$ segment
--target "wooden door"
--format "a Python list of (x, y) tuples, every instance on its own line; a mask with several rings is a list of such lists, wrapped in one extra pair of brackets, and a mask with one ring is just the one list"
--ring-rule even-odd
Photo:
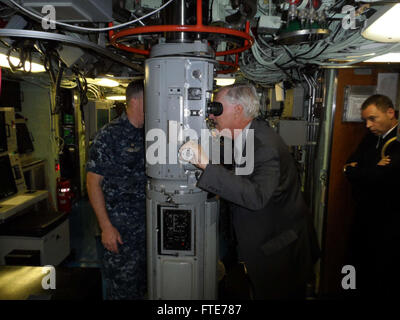
[(321, 269), (321, 283), (320, 292), (322, 296), (341, 296), (347, 293), (341, 286), (341, 281), (345, 275), (341, 273), (343, 266), (348, 264), (349, 259), (348, 254), (350, 230), (354, 219), (354, 210), (355, 204), (352, 197), (351, 187), (343, 172), (343, 166), (348, 158), (359, 144), (364, 136), (367, 132), (364, 123), (352, 122), (343, 122), (344, 100), (345, 87), (348, 85), (376, 85), (378, 72), (377, 69), (339, 69), (338, 74), (336, 104), (332, 142), (329, 182), (328, 206), (327, 213), (325, 220), (325, 237)]

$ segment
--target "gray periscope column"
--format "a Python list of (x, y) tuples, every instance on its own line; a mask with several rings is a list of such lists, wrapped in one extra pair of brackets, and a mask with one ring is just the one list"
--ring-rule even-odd
[(145, 116), (146, 142), (146, 172), (148, 176), (147, 193), (147, 226), (148, 282), (149, 299), (217, 299), (217, 294), (218, 218), (219, 204), (215, 197), (209, 199), (208, 194), (196, 187), (198, 169), (187, 163), (180, 163), (178, 153), (180, 146), (189, 139), (201, 138), (201, 129), (206, 129), (207, 106), (212, 94), (214, 74), (214, 55), (205, 41), (195, 41), (191, 43), (161, 43), (153, 47), (151, 57), (145, 61)]

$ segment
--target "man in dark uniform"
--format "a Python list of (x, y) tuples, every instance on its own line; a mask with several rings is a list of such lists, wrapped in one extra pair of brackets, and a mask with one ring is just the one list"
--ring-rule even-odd
[(356, 287), (362, 295), (383, 296), (391, 295), (398, 290), (400, 283), (400, 252), (399, 248), (400, 242), (400, 234), (398, 230), (400, 221), (400, 203), (399, 199), (400, 171), (400, 143), (396, 138), (398, 127), (398, 123), (392, 101), (388, 97), (381, 95), (373, 95), (366, 100), (361, 107), (362, 117), (370, 131), (361, 142), (357, 149), (350, 157), (344, 167), (344, 171), (353, 188), (353, 195), (356, 201), (356, 214), (352, 239), (352, 251), (356, 272)]
[(97, 217), (102, 234), (102, 242), (106, 250), (103, 259), (107, 291), (107, 299), (143, 299), (146, 291), (146, 251), (145, 236), (146, 232), (145, 223), (145, 187), (146, 183), (144, 141), (143, 81), (137, 81), (129, 84), (126, 90), (126, 97), (127, 107), (126, 112), (102, 128), (98, 133), (90, 149), (89, 159), (87, 163), (87, 186), (89, 198)]
[[(185, 159), (184, 153), (193, 155), (188, 158), (189, 162), (204, 170), (196, 186), (220, 196), (230, 203), (234, 229), (238, 244), (238, 259), (244, 263), (254, 290), (254, 299), (273, 299), (304, 298), (307, 281), (311, 278), (314, 263), (319, 252), (314, 231), (308, 216), (308, 210), (301, 193), (297, 170), (293, 158), (284, 142), (266, 122), (256, 119), (260, 107), (258, 95), (254, 87), (250, 85), (233, 85), (222, 88), (216, 95), (215, 101), (223, 104), (223, 113), (219, 116), (210, 115), (216, 127), (224, 136), (233, 138), (235, 141), (244, 139), (242, 146), (254, 143), (254, 152), (244, 155), (243, 147), (237, 154), (236, 168), (232, 171), (221, 165), (210, 163), (202, 148), (193, 141), (189, 141), (181, 147), (181, 158)], [(241, 156), (248, 162), (244, 165), (240, 164), (241, 169), (249, 167), (236, 175)], [(254, 142), (247, 138), (252, 135), (245, 132), (248, 128), (254, 131)], [(253, 163), (254, 171), (248, 164)]]

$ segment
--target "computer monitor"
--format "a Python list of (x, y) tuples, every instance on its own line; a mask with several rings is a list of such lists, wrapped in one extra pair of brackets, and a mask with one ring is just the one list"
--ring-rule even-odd
[(0, 156), (0, 175), (1, 179), (0, 184), (0, 199), (6, 198), (12, 195), (17, 193), (18, 191), (14, 178), (11, 165), (10, 159), (8, 154), (4, 154)]

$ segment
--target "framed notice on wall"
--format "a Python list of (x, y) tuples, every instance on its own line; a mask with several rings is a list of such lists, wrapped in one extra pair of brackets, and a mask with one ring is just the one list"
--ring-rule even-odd
[(344, 108), (342, 122), (362, 122), (361, 113), (361, 106), (364, 101), (370, 96), (376, 93), (376, 86), (345, 86), (344, 103)]
[(399, 73), (378, 73), (377, 86), (377, 93), (380, 94), (385, 95), (391, 99), (396, 110), (398, 110), (398, 87)]

